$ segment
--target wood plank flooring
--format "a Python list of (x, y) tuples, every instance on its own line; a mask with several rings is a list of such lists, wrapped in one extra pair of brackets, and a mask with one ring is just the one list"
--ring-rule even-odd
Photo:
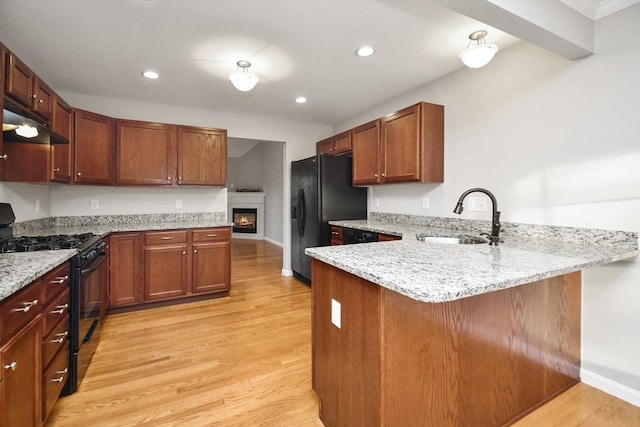
[[(230, 297), (108, 316), (102, 330), (101, 340), (91, 365), (78, 392), (59, 400), (47, 423), (47, 427), (64, 426), (265, 426), (310, 427), (323, 426), (318, 418), (318, 398), (311, 389), (311, 305), (309, 288), (294, 279), (281, 276), (282, 250), (264, 241), (233, 240), (232, 289)], [(640, 409), (580, 383), (517, 423), (516, 427), (561, 426), (592, 427), (611, 426), (640, 427)]]

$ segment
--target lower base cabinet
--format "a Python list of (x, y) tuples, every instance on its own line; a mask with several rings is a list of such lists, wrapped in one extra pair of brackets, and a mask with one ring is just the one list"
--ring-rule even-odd
[(185, 230), (155, 231), (129, 233), (116, 233), (111, 235), (110, 271), (110, 308), (144, 305), (150, 303), (183, 299), (207, 294), (228, 293), (230, 289), (231, 275), (231, 227)]

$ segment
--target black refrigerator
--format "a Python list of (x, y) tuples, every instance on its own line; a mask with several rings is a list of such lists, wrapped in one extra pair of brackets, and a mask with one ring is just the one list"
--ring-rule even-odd
[(304, 253), (307, 247), (330, 246), (330, 220), (367, 219), (367, 188), (352, 186), (352, 156), (332, 156), (324, 154), (292, 162), (291, 171), (291, 261), (294, 276), (307, 284), (311, 284), (311, 258)]

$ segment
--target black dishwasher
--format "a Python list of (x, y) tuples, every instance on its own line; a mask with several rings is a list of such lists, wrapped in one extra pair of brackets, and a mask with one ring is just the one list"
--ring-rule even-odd
[(349, 228), (343, 228), (343, 245), (360, 243), (377, 242), (378, 240), (378, 232), (367, 231)]

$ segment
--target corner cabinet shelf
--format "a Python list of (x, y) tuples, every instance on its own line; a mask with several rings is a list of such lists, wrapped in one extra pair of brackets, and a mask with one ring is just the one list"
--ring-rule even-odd
[(353, 158), (353, 185), (369, 185), (410, 182), (437, 183), (444, 181), (444, 106), (422, 102), (360, 126), (352, 130)]

